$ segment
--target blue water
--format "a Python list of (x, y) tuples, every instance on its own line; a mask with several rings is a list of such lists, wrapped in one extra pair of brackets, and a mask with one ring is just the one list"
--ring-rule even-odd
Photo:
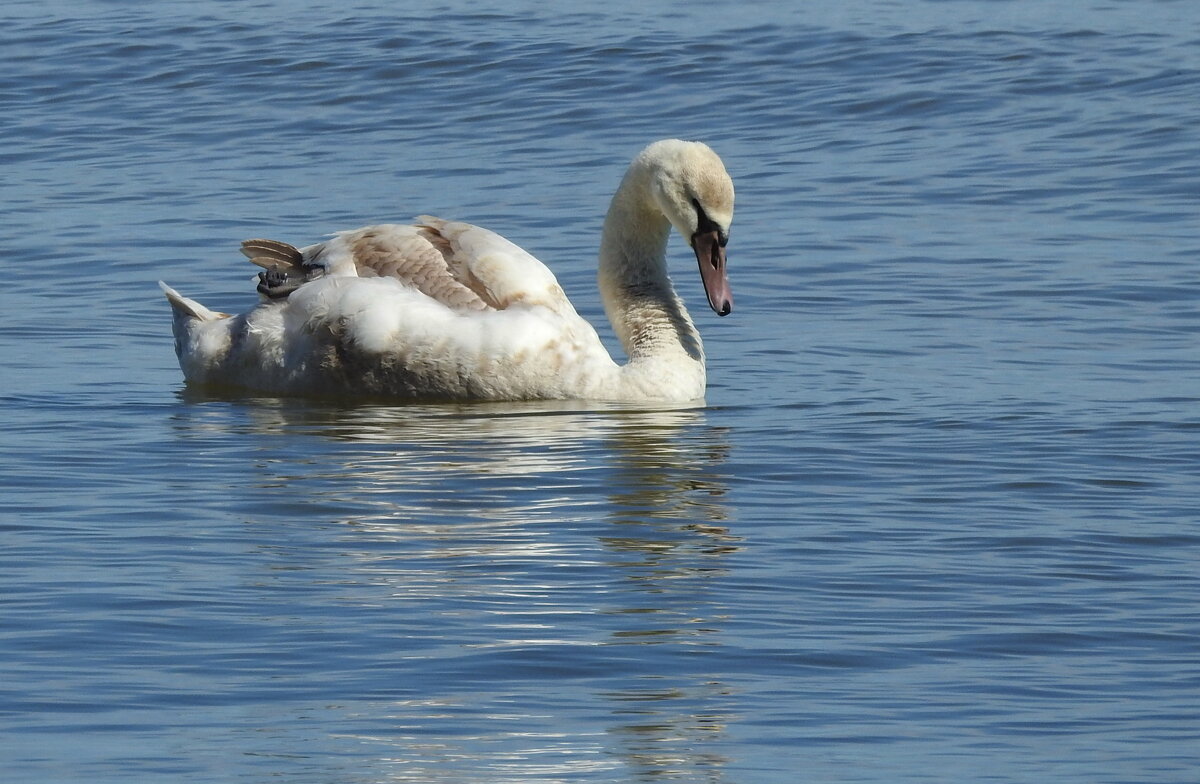
[[(788, 3), (448, 3), (415, 9), (390, 3), (58, 2), (0, 9), (0, 256), (5, 274), (0, 331), (0, 780), (18, 782), (714, 782), (1196, 782), (1200, 777), (1200, 196), (1200, 10), (1189, 1), (1046, 3), (973, 0)], [(264, 235), (304, 243), (340, 229), (428, 212), (488, 225), (547, 261), (585, 317), (604, 323), (593, 280), (600, 219), (627, 160), (648, 141), (668, 136), (704, 139), (722, 154), (739, 190), (729, 254), (737, 310), (724, 320), (707, 313), (687, 247), (672, 247), (677, 283), (696, 314), (710, 358), (706, 407), (647, 411), (584, 405), (332, 406), (293, 400), (205, 397), (183, 388), (157, 278), (217, 309), (240, 312), (256, 300), (238, 241)]]

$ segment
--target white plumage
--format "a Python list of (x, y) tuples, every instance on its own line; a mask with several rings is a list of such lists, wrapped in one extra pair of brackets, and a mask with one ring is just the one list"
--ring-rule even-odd
[(606, 311), (630, 359), (622, 366), (612, 360), (592, 327), (578, 315), (549, 269), (528, 253), (493, 232), (469, 224), (423, 217), (414, 225), (383, 224), (341, 233), (326, 242), (300, 249), (271, 240), (248, 240), (242, 250), (265, 270), (260, 276), (264, 302), (239, 317), (217, 313), (161, 284), (173, 308), (176, 351), (189, 384), (254, 390), (271, 394), (437, 400), (585, 399), (687, 401), (704, 396), (704, 356), (699, 335), (666, 274), (665, 247), (672, 224), (695, 250), (711, 308), (723, 316), (732, 308), (723, 255), (733, 208), (733, 186), (719, 158), (703, 143), (668, 140), (649, 145), (631, 164), (609, 208), (600, 246), (599, 284)]

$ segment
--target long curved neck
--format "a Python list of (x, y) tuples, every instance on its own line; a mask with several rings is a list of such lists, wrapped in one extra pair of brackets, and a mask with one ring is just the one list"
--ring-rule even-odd
[(649, 172), (635, 164), (627, 173), (613, 199), (605, 220), (600, 249), (598, 283), (607, 315), (630, 361), (627, 367), (632, 370), (642, 365), (653, 365), (657, 370), (679, 365), (679, 370), (692, 374), (698, 370), (702, 392), (704, 356), (700, 337), (682, 302), (676, 294), (667, 273), (665, 249), (672, 225), (654, 202), (650, 192)]

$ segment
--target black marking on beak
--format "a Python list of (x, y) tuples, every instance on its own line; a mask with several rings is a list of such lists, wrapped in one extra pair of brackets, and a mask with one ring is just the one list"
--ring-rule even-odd
[(728, 315), (732, 309), (732, 296), (726, 273), (725, 247), (728, 241), (728, 232), (709, 218), (697, 200), (693, 198), (693, 204), (697, 212), (698, 224), (697, 230), (691, 238), (691, 244), (698, 260), (702, 280), (710, 306), (719, 316)]

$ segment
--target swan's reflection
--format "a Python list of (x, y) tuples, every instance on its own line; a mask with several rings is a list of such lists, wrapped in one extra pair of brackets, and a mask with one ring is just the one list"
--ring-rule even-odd
[[(429, 780), (430, 769), (414, 759), (488, 759), (488, 748), (509, 761), (560, 758), (563, 775), (600, 757), (647, 780), (720, 780), (724, 759), (710, 749), (733, 715), (730, 689), (719, 679), (719, 637), (729, 611), (721, 601), (724, 557), (738, 548), (722, 465), (730, 448), (726, 431), (709, 423), (706, 411), (695, 408), (636, 409), (565, 404), (520, 404), (332, 407), (278, 400), (244, 401), (206, 411), (208, 399), (184, 408), (180, 430), (193, 437), (224, 428), (263, 437), (269, 457), (256, 461), (264, 491), (297, 490), (321, 509), (345, 508), (345, 557), (339, 564), (348, 602), (392, 603), (398, 613), (423, 612), (426, 623), (446, 623), (455, 642), (418, 647), (413, 634), (396, 641), (407, 668), (437, 659), (428, 680), (440, 713), (426, 713), (429, 700), (393, 704), (384, 711), (400, 725), (424, 724), (423, 742), (371, 732), (371, 742), (389, 744), (390, 776), (397, 781)], [(578, 726), (600, 726), (603, 732), (577, 736), (520, 729), (521, 717), (555, 712), (542, 689), (555, 687), (555, 667), (597, 673), (566, 681), (574, 695), (562, 712), (587, 714)], [(464, 733), (442, 723), (443, 711), (490, 710), (492, 702), (509, 704), (497, 735)], [(625, 673), (621, 661), (647, 662)], [(457, 679), (477, 689), (446, 687)]]

